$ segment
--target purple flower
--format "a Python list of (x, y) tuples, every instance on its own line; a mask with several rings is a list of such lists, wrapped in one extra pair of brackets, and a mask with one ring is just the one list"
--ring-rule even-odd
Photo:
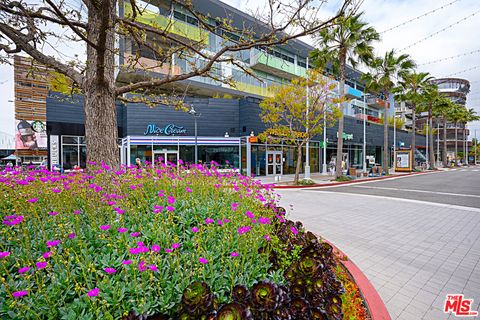
[(155, 265), (149, 265), (149, 269), (155, 272), (159, 271), (158, 270), (158, 267)]
[(108, 200), (107, 205), (112, 206), (116, 204), (116, 202), (114, 201), (109, 201)]
[(298, 234), (298, 232), (296, 228), (292, 226), (290, 229), (293, 234), (296, 235)]
[(106, 273), (111, 274), (117, 273), (116, 272), (117, 270), (113, 268), (108, 267), (103, 269)]
[(130, 236), (134, 237), (138, 237), (140, 234), (140, 232), (132, 232), (131, 234), (130, 232)]
[(255, 215), (250, 211), (247, 211), (245, 214), (248, 218), (253, 219), (255, 219)]
[(102, 225), (101, 224), (100, 229), (105, 231), (109, 229), (110, 229), (110, 225)]
[(153, 252), (159, 252), (160, 250), (160, 246), (156, 244), (153, 244), (151, 248)]
[(166, 254), (167, 253), (170, 253), (174, 251), (171, 249), (165, 249)]
[(167, 204), (174, 204), (176, 199), (172, 196), (168, 196), (167, 202), (169, 203)]
[(30, 267), (25, 267), (18, 269), (18, 273), (20, 273), (20, 274), (28, 272), (30, 269)]
[(6, 251), (2, 251), (4, 252), (0, 252), (0, 259), (1, 259), (8, 257), (10, 254), (10, 252)]
[(190, 230), (194, 233), (196, 233), (200, 230), (196, 227), (194, 227)]
[(54, 193), (60, 193), (61, 191), (62, 190), (57, 188), (53, 188), (50, 190)]
[(48, 212), (49, 215), (54, 216), (58, 215), (60, 213), (58, 212), (50, 211), (52, 212)]
[(220, 218), (217, 222), (219, 226), (222, 226), (223, 224), (223, 222)]
[(233, 252), (229, 255), (232, 257), (236, 257), (240, 254), (239, 253), (234, 251), (235, 252)]
[(124, 265), (130, 265), (132, 262), (132, 260), (123, 260), (122, 263)]
[(180, 243), (173, 243), (171, 246), (172, 249), (174, 250), (180, 248)]
[(136, 247), (134, 248), (130, 248), (129, 250), (130, 254), (137, 255), (135, 254), (140, 254), (141, 252), (140, 248), (141, 250), (141, 248)]
[(73, 213), (77, 215), (81, 214), (81, 211), (79, 210), (74, 210), (74, 212)]
[(175, 209), (175, 208), (171, 206), (167, 206), (166, 209), (168, 211), (174, 211)]
[(192, 189), (191, 189), (188, 187), (186, 187), (186, 191), (189, 193), (192, 193)]
[(140, 261), (139, 265), (138, 263), (138, 268), (140, 272), (142, 272), (146, 270), (147, 268), (145, 266), (145, 261)]
[(268, 241), (269, 241), (272, 239), (268, 236), (270, 235), (265, 235), (264, 238), (265, 239)]
[(215, 221), (211, 218), (206, 218), (205, 221), (206, 224), (210, 224), (214, 222)]
[(95, 288), (91, 290), (86, 294), (90, 297), (94, 297), (98, 296), (99, 292), (99, 288)]
[(15, 291), (17, 292), (13, 292), (12, 295), (12, 296), (16, 298), (26, 296), (24, 295), (28, 295), (28, 291)]
[(46, 267), (47, 266), (47, 262), (38, 262), (37, 261), (36, 266), (38, 269), (42, 269)]
[(264, 217), (260, 217), (259, 219), (258, 217), (258, 222), (261, 224), (270, 224), (271, 222), (269, 218)]
[(166, 194), (164, 194), (164, 190), (160, 190), (158, 193), (159, 198), (160, 197), (162, 197)]
[(69, 239), (72, 239), (76, 237), (76, 234), (74, 233), (70, 233), (68, 236)]
[(54, 253), (50, 251), (46, 252), (41, 255), (46, 259), (47, 259)]
[(124, 233), (128, 231), (128, 229), (126, 228), (119, 228), (116, 230), (120, 233)]
[(59, 240), (50, 240), (52, 241), (47, 241), (46, 243), (48, 248), (49, 247), (54, 247), (58, 245), (58, 243), (59, 245), (61, 241)]
[(4, 217), (3, 224), (10, 226), (16, 225), (22, 222), (23, 220), (23, 216), (22, 216), (10, 215), (12, 216), (8, 216)]
[(199, 262), (203, 264), (207, 264), (208, 262), (208, 260), (203, 257), (200, 257), (199, 260)]
[(248, 226), (244, 226), (239, 228), (237, 229), (239, 230), (237, 230), (239, 234), (244, 234), (250, 231), (251, 228)]
[(27, 201), (30, 203), (34, 203), (38, 201), (38, 198), (32, 198)]
[(232, 211), (236, 211), (237, 207), (238, 207), (238, 203), (232, 203), (231, 206)]

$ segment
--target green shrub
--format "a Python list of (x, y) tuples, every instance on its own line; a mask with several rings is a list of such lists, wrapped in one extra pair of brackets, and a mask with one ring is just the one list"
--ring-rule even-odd
[(336, 181), (343, 182), (347, 181), (351, 181), (352, 179), (350, 177), (343, 175), (338, 177), (334, 180)]
[(316, 182), (311, 179), (301, 179), (303, 180), (299, 180), (298, 184), (301, 185), (314, 185), (315, 183)]

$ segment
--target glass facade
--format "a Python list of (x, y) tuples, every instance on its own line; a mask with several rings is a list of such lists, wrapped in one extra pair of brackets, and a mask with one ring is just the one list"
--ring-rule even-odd
[(82, 168), (86, 168), (86, 149), (85, 138), (82, 136), (62, 136), (61, 139), (62, 161), (62, 167), (66, 170), (70, 170), (74, 168), (74, 166), (78, 166)]

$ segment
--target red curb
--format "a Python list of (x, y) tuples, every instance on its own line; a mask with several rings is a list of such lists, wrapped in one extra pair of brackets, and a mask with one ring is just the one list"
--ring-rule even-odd
[(320, 187), (335, 186), (349, 184), (361, 183), (361, 182), (381, 180), (386, 179), (398, 177), (402, 177), (414, 175), (430, 173), (437, 172), (443, 172), (441, 171), (429, 171), (425, 172), (414, 172), (412, 173), (402, 174), (394, 176), (385, 176), (373, 178), (365, 179), (355, 180), (340, 182), (320, 183), (322, 184), (306, 185), (305, 186), (299, 185), (291, 185), (293, 186), (286, 185), (264, 184), (263, 185), (273, 186), (274, 189), (288, 189), (311, 188)]
[[(365, 300), (368, 307), (368, 310), (373, 320), (391, 320), (389, 313), (383, 301), (374, 287), (368, 279), (364, 274), (345, 254), (329, 241), (322, 237), (321, 239), (326, 242), (330, 244), (334, 249), (334, 253), (338, 256), (340, 261), (352, 276), (361, 293)], [(348, 260), (345, 261), (342, 257), (347, 257)]]

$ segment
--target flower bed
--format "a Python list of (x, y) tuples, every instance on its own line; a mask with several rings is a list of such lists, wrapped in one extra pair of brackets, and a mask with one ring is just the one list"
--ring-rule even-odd
[(160, 165), (142, 169), (126, 168), (116, 171), (102, 165), (87, 173), (74, 172), (67, 174), (51, 173), (44, 170), (23, 171), (15, 169), (2, 172), (0, 179), (0, 213), (2, 221), (0, 229), (0, 319), (25, 319), (36, 318), (67, 319), (324, 319), (341, 319), (343, 286), (337, 279), (331, 245), (321, 242), (298, 223), (285, 220), (282, 210), (277, 209), (275, 194), (251, 179), (231, 173), (220, 173), (213, 168), (164, 166)]

